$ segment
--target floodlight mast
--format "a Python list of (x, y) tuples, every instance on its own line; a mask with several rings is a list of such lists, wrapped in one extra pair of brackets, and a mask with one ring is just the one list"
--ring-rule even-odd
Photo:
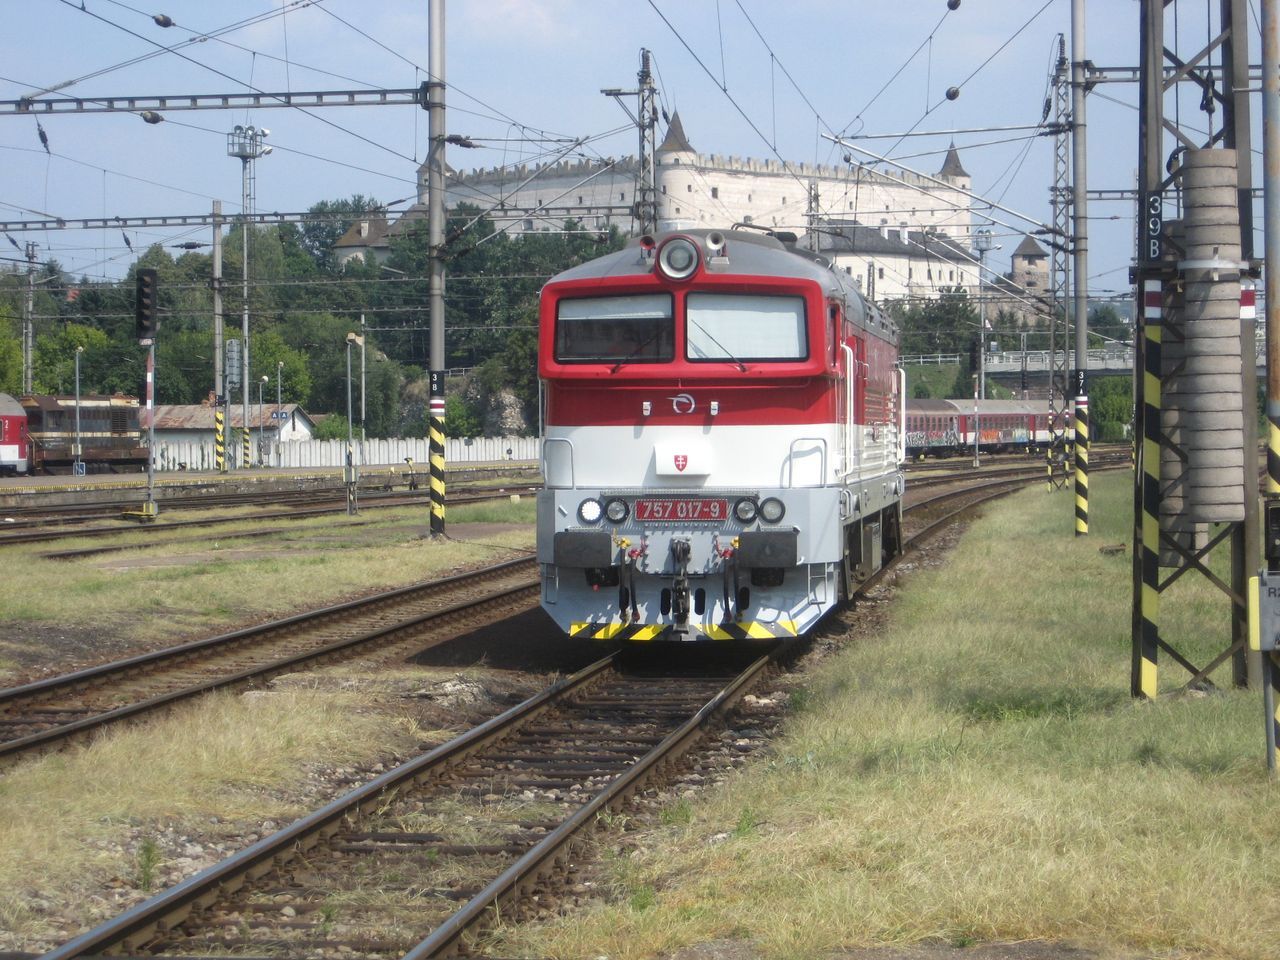
[(252, 211), (255, 185), (254, 160), (271, 152), (271, 148), (261, 142), (271, 131), (248, 126), (236, 125), (228, 136), (227, 154), (240, 159), (242, 164), (242, 338), (241, 371), (243, 427), (242, 440), (242, 465), (247, 468), (251, 465), (251, 449), (249, 436), (250, 402), (249, 283), (249, 221)]

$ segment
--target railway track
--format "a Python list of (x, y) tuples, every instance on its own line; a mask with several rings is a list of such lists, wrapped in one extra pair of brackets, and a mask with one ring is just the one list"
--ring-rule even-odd
[[(411, 960), (460, 955), (480, 957), (478, 938), (496, 915), (518, 916), (531, 895), (543, 906), (556, 901), (575, 854), (606, 812), (620, 809), (640, 789), (669, 781), (686, 754), (702, 745), (737, 702), (800, 645), (795, 641), (777, 645), (732, 676), (707, 668), (674, 674), (635, 667), (623, 653), (607, 657), (463, 735), (372, 780), (288, 827), (48, 953), (45, 960), (68, 960), (111, 952), (167, 955), (371, 958), (400, 957)], [(939, 493), (914, 505), (913, 511), (961, 500), (962, 505), (917, 526), (903, 555), (961, 516), (1027, 482), (1025, 477), (984, 481), (980, 489)], [(888, 567), (860, 587), (865, 592), (890, 571)]]
[[(96, 548), (45, 554), (56, 559), (66, 559), (123, 549), (132, 549), (175, 542), (167, 535), (172, 532), (221, 526), (236, 523), (298, 519), (326, 515), (346, 509), (345, 495), (342, 500), (326, 499), (318, 502), (311, 500), (312, 506), (295, 506), (285, 510), (217, 518), (178, 520), (165, 519), (142, 528), (132, 524), (116, 523), (110, 526), (80, 527), (53, 530), (40, 528), (38, 523), (33, 522), (20, 528), (0, 532), (0, 546), (52, 542), (67, 539), (93, 539), (133, 532), (143, 528), (149, 537), (146, 541), (105, 548)], [(505, 499), (511, 495), (533, 493), (537, 488), (525, 486), (509, 486), (497, 490), (478, 488), (473, 490), (461, 489), (449, 495), (449, 504), (453, 506), (496, 499)], [(387, 508), (414, 505), (427, 505), (430, 493), (424, 490), (413, 494), (361, 494), (361, 509)], [(230, 536), (251, 538), (269, 533), (252, 531)]]
[(0, 763), (60, 746), (71, 740), (87, 737), (112, 724), (132, 720), (215, 690), (236, 689), (264, 683), (276, 676), (359, 656), (390, 655), (403, 644), (417, 650), (431, 631), (449, 637), (465, 626), (477, 626), (532, 606), (537, 600), (536, 565), (532, 559), (518, 559), (473, 573), (411, 586), (227, 634), (209, 638), (0, 691)]
[[(253, 479), (261, 482), (265, 488), (227, 492), (220, 481), (192, 481), (180, 485), (160, 484), (157, 488), (161, 508), (198, 510), (253, 505), (328, 503), (339, 502), (345, 504), (346, 489), (343, 483), (322, 479), (267, 473)], [(9, 504), (2, 512), (13, 526), (56, 523), (75, 524), (119, 516), (122, 510), (136, 507), (145, 500), (145, 487), (86, 486), (80, 493), (81, 502), (58, 506), (42, 503), (37, 487), (26, 504)], [(449, 469), (446, 478), (449, 486), (478, 486), (488, 482), (519, 477), (528, 482), (537, 477), (537, 471), (524, 464), (513, 464), (508, 467)], [(360, 500), (375, 499), (392, 491), (392, 486), (406, 488), (401, 495), (407, 494), (407, 475), (404, 470), (368, 467), (361, 472)], [(416, 475), (419, 487), (426, 496), (429, 480), (424, 472)], [(0, 484), (0, 494), (7, 488)]]
[[(399, 650), (419, 649), (432, 632), (444, 639), (464, 625), (474, 627), (535, 606), (538, 587), (535, 560), (526, 558), (443, 580), (414, 585), (254, 627), (169, 648), (0, 691), (0, 765), (85, 738), (112, 724), (135, 720), (214, 690), (243, 688), (265, 683), (276, 676), (370, 654), (391, 657)], [(907, 503), (906, 515), (947, 502), (966, 502), (1003, 494), (1043, 476), (1013, 470), (1010, 476), (969, 477), (970, 485)]]
[(675, 675), (633, 667), (620, 654), (605, 658), (456, 739), (390, 771), (232, 857), (47, 954), (45, 960), (63, 960), (114, 951), (167, 955), (384, 958), (422, 958), (455, 955), (493, 911), (549, 884), (605, 812), (616, 809), (653, 780), (661, 781), (751, 687), (767, 677), (785, 651), (780, 647), (727, 676), (721, 669)]

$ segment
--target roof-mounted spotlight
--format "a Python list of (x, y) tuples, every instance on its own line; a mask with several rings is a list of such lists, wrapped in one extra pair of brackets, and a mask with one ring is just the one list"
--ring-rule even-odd
[(657, 249), (657, 264), (660, 273), (669, 280), (681, 281), (690, 278), (697, 270), (700, 259), (700, 250), (693, 240), (684, 236), (676, 236), (668, 239)]

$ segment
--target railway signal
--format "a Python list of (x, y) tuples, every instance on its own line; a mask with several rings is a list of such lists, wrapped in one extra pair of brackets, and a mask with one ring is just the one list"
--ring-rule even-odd
[(157, 292), (158, 282), (156, 269), (142, 268), (136, 271), (136, 292), (135, 309), (136, 335), (139, 342), (145, 343), (154, 339), (158, 329), (157, 304)]

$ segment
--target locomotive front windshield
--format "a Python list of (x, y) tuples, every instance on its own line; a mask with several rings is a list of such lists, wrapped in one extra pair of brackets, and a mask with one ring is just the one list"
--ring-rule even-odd
[(670, 362), (674, 355), (674, 318), (672, 297), (668, 294), (639, 295), (565, 299), (558, 303), (555, 337), (555, 355), (558, 362)]
[(686, 299), (686, 324), (687, 356), (690, 361), (765, 361), (802, 360), (807, 357), (804, 299), (798, 296), (771, 296), (691, 292)]

